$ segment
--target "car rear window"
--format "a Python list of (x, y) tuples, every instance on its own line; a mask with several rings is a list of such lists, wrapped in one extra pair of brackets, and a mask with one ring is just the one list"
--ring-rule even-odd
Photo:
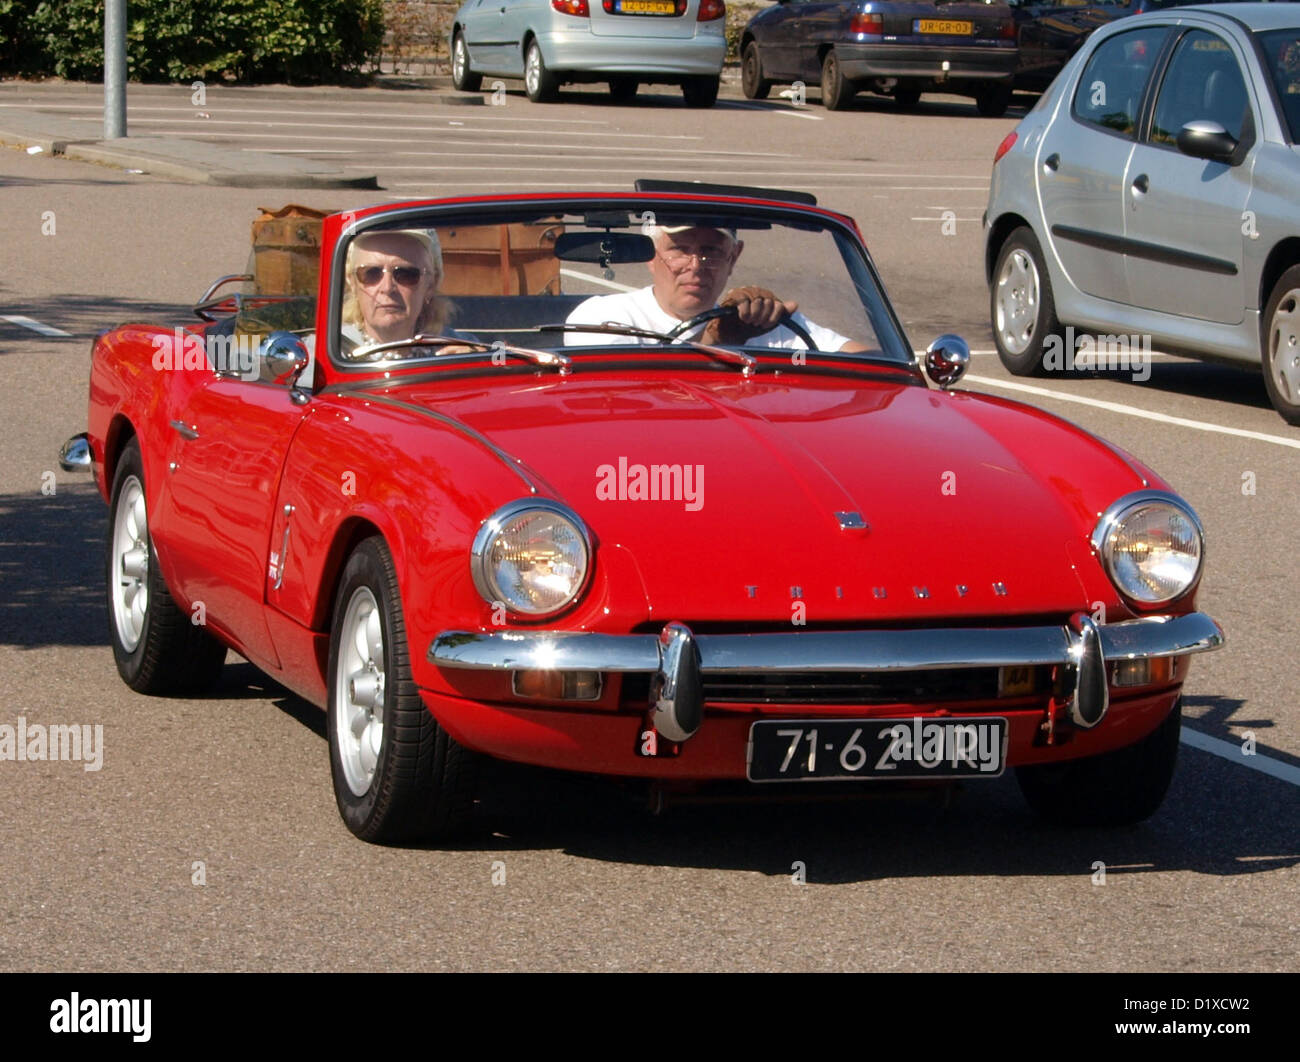
[(1073, 106), (1073, 114), (1079, 121), (1129, 137), (1134, 136), (1143, 92), (1155, 61), (1169, 32), (1168, 26), (1153, 26), (1116, 34), (1100, 44), (1089, 58), (1078, 83)]
[(1291, 141), (1300, 143), (1300, 29), (1285, 29), (1258, 34), (1267, 58), (1269, 73), (1273, 80)]

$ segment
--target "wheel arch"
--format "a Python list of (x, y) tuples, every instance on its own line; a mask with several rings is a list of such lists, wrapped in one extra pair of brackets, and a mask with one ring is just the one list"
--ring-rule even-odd
[(324, 632), (329, 630), (336, 596), (344, 569), (351, 554), (361, 542), (370, 537), (380, 537), (392, 553), (393, 546), (381, 528), (365, 515), (349, 515), (337, 528), (328, 548), (322, 571), (311, 623), (312, 629)]
[(130, 442), (138, 436), (133, 424), (124, 413), (119, 412), (112, 417), (108, 426), (104, 442), (103, 471), (106, 497), (111, 493), (113, 482), (122, 453)]
[(990, 227), (985, 247), (985, 270), (986, 284), (991, 286), (998, 256), (1007, 239), (1017, 228), (1026, 227), (1033, 231), (1032, 226), (1026, 218), (1014, 213), (1007, 213), (996, 219)]
[(1268, 324), (1262, 318), (1274, 288), (1284, 273), (1293, 266), (1300, 264), (1300, 237), (1292, 236), (1282, 240), (1270, 250), (1260, 275), (1259, 289), (1257, 293), (1260, 318), (1261, 337)]

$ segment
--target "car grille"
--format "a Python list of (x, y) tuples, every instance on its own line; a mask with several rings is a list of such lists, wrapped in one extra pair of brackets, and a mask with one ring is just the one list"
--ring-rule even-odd
[(902, 704), (991, 699), (998, 697), (998, 670), (993, 668), (892, 672), (767, 672), (752, 674), (708, 674), (703, 677), (705, 703), (760, 703), (842, 705)]

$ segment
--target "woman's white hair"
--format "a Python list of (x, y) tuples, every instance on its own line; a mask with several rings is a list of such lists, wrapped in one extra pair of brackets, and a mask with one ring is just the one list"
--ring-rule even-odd
[(362, 233), (351, 240), (347, 249), (345, 267), (345, 293), (341, 312), (343, 323), (364, 328), (364, 322), (356, 296), (355, 253), (376, 238), (396, 236), (409, 239), (421, 247), (420, 257), (424, 259), (424, 266), (434, 278), (431, 292), (415, 323), (415, 333), (440, 334), (446, 326), (451, 307), (451, 302), (437, 291), (443, 275), (444, 267), (440, 242), (434, 230), (411, 229), (407, 230), (376, 230)]

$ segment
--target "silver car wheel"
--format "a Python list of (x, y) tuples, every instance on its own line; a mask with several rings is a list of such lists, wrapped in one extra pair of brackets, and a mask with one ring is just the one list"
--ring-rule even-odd
[(463, 36), (457, 35), (454, 42), (452, 62), (453, 66), (453, 78), (458, 83), (463, 82), (468, 64), (468, 58)]
[(370, 789), (375, 777), (383, 738), (385, 691), (384, 645), (380, 610), (374, 594), (367, 587), (359, 587), (349, 600), (341, 630), (339, 657), (334, 677), (336, 683), (334, 701), (339, 716), (335, 721), (335, 731), (338, 736), (339, 757), (347, 784), (354, 795), (362, 796)]
[(119, 640), (127, 653), (134, 652), (142, 635), (148, 606), (149, 554), (147, 517), (144, 493), (140, 480), (132, 474), (123, 482), (114, 516), (112, 548), (112, 568), (114, 575), (112, 590), (113, 617)]
[(541, 74), (541, 57), (540, 48), (535, 44), (529, 48), (526, 58), (525, 75), (525, 86), (530, 97), (538, 94), (539, 90)]
[(1023, 353), (1034, 339), (1040, 300), (1040, 279), (1033, 259), (1025, 250), (1017, 248), (1007, 256), (997, 280), (996, 314), (995, 327), (1005, 350), (1014, 355)]
[(1278, 304), (1270, 323), (1269, 334), (1270, 366), (1272, 371), (1274, 387), (1289, 403), (1300, 404), (1300, 289), (1293, 289), (1286, 292)]

